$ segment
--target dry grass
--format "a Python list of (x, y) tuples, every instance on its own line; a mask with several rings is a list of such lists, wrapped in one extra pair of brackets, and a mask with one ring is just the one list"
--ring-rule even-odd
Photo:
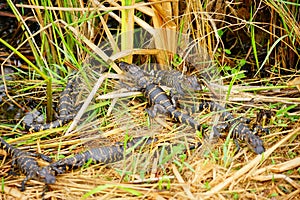
[[(150, 145), (135, 151), (133, 155), (117, 163), (106, 165), (92, 165), (58, 176), (55, 184), (51, 185), (45, 195), (45, 199), (237, 199), (300, 199), (299, 171), (300, 167), (299, 154), (299, 71), (299, 19), (298, 6), (277, 1), (256, 1), (243, 6), (242, 2), (205, 1), (160, 1), (152, 0), (148, 2), (112, 1), (104, 2), (92, 1), (87, 4), (81, 1), (57, 1), (57, 6), (48, 1), (43, 5), (28, 5), (8, 3), (25, 31), (23, 43), (17, 45), (9, 40), (0, 40), (7, 47), (26, 63), (21, 65), (13, 65), (18, 71), (16, 79), (12, 81), (3, 79), (6, 95), (2, 105), (8, 104), (16, 105), (24, 110), (30, 110), (30, 99), (44, 109), (46, 103), (49, 109), (57, 99), (66, 81), (65, 77), (76, 68), (86, 81), (85, 106), (92, 106), (96, 113), (85, 123), (75, 120), (71, 126), (34, 133), (27, 133), (17, 124), (10, 123), (13, 119), (1, 119), (4, 123), (0, 124), (2, 136), (20, 148), (28, 151), (45, 153), (56, 159), (76, 153), (95, 145), (110, 145), (116, 142), (123, 142), (126, 136), (156, 136), (158, 140)], [(138, 63), (148, 63), (155, 62), (168, 67), (172, 62), (179, 70), (198, 75), (209, 69), (205, 76), (211, 90), (198, 94), (201, 98), (215, 93), (236, 117), (246, 117), (254, 121), (261, 110), (272, 111), (276, 114), (269, 120), (258, 120), (265, 126), (270, 128), (270, 134), (260, 134), (267, 150), (263, 155), (257, 155), (251, 151), (241, 142), (242, 150), (235, 154), (234, 141), (221, 139), (209, 142), (202, 141), (192, 129), (171, 121), (167, 118), (149, 119), (145, 113), (146, 102), (140, 94), (135, 93), (118, 99), (114, 93), (118, 90), (116, 86), (122, 72), (113, 61), (122, 60)], [(44, 183), (33, 180), (29, 181), (26, 191), (20, 192), (17, 188), (25, 176), (8, 176), (11, 160), (2, 150), (3, 159), (0, 165), (0, 173), (3, 178), (1, 199), (40, 199), (43, 193)], [(83, 66), (92, 62), (88, 59), (97, 57), (111, 65), (110, 71), (92, 79), (89, 72)], [(173, 146), (173, 153), (169, 154), (163, 151), (164, 145), (179, 144), (187, 147), (200, 141), (204, 143), (202, 147), (186, 152)], [(204, 112), (194, 116), (202, 123), (210, 128), (214, 119)], [(12, 54), (2, 54), (2, 70), (12, 59)], [(29, 44), (33, 56), (26, 59), (22, 50), (25, 44)], [(32, 8), (31, 20), (20, 13), (21, 8)], [(33, 21), (39, 24), (39, 29), (33, 34), (27, 24)], [(144, 41), (148, 35), (152, 36), (152, 48), (146, 48)], [(48, 108), (44, 115), (53, 116)], [(108, 54), (107, 49), (114, 50), (113, 55)], [(138, 28), (143, 31), (133, 34)], [(180, 35), (182, 44), (177, 43)], [(177, 59), (176, 54), (180, 54), (181, 59)], [(34, 36), (39, 37), (38, 43)]]

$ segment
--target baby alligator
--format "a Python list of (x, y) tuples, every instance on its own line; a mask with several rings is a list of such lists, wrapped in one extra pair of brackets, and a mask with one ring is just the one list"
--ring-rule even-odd
[(65, 158), (57, 161), (45, 167), (41, 170), (44, 173), (48, 173), (46, 172), (53, 171), (57, 173), (55, 174), (61, 174), (68, 170), (82, 167), (84, 164), (90, 161), (94, 163), (98, 163), (105, 164), (111, 163), (119, 161), (123, 159), (125, 155), (125, 150), (136, 145), (137, 145), (137, 147), (141, 146), (145, 144), (149, 144), (152, 142), (156, 141), (156, 139), (152, 139), (148, 138), (146, 142), (142, 142), (146, 139), (142, 137), (138, 137), (131, 140), (131, 141), (127, 142), (126, 148), (125, 149), (124, 143), (116, 143), (115, 145), (109, 146), (100, 147), (96, 148), (92, 148), (84, 152), (76, 154), (72, 157)]
[(31, 132), (34, 131), (34, 132), (39, 131), (60, 127), (72, 120), (75, 117), (77, 108), (75, 106), (77, 97), (79, 92), (77, 87), (78, 83), (77, 78), (72, 78), (74, 79), (69, 80), (67, 85), (65, 89), (61, 94), (58, 107), (59, 109), (59, 115), (58, 119), (52, 122), (43, 124), (35, 124), (34, 122), (34, 118), (36, 118), (35, 113), (27, 113), (25, 117), (24, 118), (23, 122), (25, 126), (25, 129)]
[(127, 89), (142, 91), (152, 107), (146, 110), (151, 117), (155, 117), (158, 110), (161, 113), (167, 113), (171, 117), (177, 121), (184, 123), (190, 126), (196, 130), (201, 131), (201, 125), (196, 121), (189, 115), (183, 113), (177, 110), (175, 105), (171, 103), (170, 99), (162, 88), (155, 84), (150, 81), (148, 77), (143, 70), (142, 70), (137, 66), (133, 64), (128, 64), (124, 62), (119, 63), (120, 68), (126, 72), (129, 77), (133, 79), (136, 86)]
[(232, 128), (232, 137), (235, 141), (236, 146), (239, 148), (238, 140), (246, 142), (246, 143), (251, 150), (258, 154), (264, 153), (265, 149), (263, 145), (263, 142), (260, 137), (254, 134), (253, 133), (248, 127), (248, 126), (239, 120), (234, 118), (230, 112), (226, 111), (226, 109), (222, 106), (221, 105), (214, 102), (203, 102), (198, 105), (193, 107), (191, 112), (197, 112), (198, 110), (202, 110), (207, 109), (212, 112), (221, 112), (221, 117), (227, 124), (228, 128)]
[(27, 176), (25, 178), (22, 182), (20, 190), (23, 191), (25, 190), (25, 185), (28, 180), (34, 179), (42, 181), (46, 183), (47, 184), (53, 184), (56, 180), (54, 175), (49, 172), (51, 171), (41, 170), (41, 169), (38, 164), (35, 157), (39, 157), (48, 162), (51, 162), (51, 158), (48, 157), (42, 154), (37, 154), (24, 151), (21, 150), (16, 148), (11, 145), (8, 144), (4, 139), (0, 137), (0, 147), (4, 149), (6, 152), (12, 156), (12, 168), (16, 165), (21, 171), (23, 173)]
[[(133, 90), (139, 90), (143, 91), (145, 96), (149, 99), (150, 103), (152, 106), (152, 110), (147, 110), (150, 116), (154, 117), (157, 111), (163, 112), (167, 112), (172, 118), (178, 121), (189, 125), (199, 131), (201, 130), (201, 125), (191, 117), (176, 110), (175, 106), (170, 101), (168, 97), (164, 91), (160, 87), (155, 84), (153, 84), (145, 72), (135, 65), (122, 62), (119, 64), (120, 68), (126, 72), (133, 80), (136, 84), (136, 87), (130, 88)], [(247, 142), (247, 144), (255, 153), (260, 154), (265, 151), (262, 140), (251, 131), (244, 123), (238, 122), (233, 117), (230, 112), (227, 112), (225, 108), (218, 104), (213, 102), (204, 102), (194, 108), (193, 112), (196, 112), (196, 109), (200, 110), (207, 109), (211, 111), (222, 111), (221, 117), (228, 123), (229, 127), (233, 129), (232, 132), (233, 133), (232, 138), (234, 138), (237, 146), (239, 149), (239, 146), (236, 139)]]

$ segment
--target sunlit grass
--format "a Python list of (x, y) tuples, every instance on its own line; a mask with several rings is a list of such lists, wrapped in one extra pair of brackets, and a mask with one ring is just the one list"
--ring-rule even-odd
[[(180, 1), (164, 2), (153, 0), (147, 2), (126, 0), (111, 2), (55, 1), (44, 0), (39, 2), (31, 1), (32, 17), (39, 28), (33, 34), (28, 26), (29, 21), (23, 19), (24, 9), (22, 5), (7, 1), (24, 32), (24, 43), (15, 46), (0, 38), (0, 42), (16, 55), (27, 66), (18, 69), (23, 80), (9, 81), (8, 102), (30, 111), (34, 108), (40, 109), (49, 121), (54, 116), (52, 112), (69, 78), (77, 72), (82, 78), (85, 88), (91, 91), (100, 75), (90, 71), (91, 58), (100, 62), (97, 68), (106, 65), (108, 73), (116, 75), (122, 72), (113, 61), (122, 60), (139, 63), (148, 62), (158, 62), (169, 70), (171, 62), (177, 70), (199, 75), (208, 67), (205, 63), (212, 61), (211, 65), (217, 70), (211, 81), (225, 84), (212, 87), (220, 92), (220, 99), (209, 97), (213, 100), (227, 105), (227, 110), (233, 113), (234, 117), (248, 117), (253, 122), (257, 118), (256, 114), (261, 110), (269, 110), (275, 113), (269, 123), (262, 123), (272, 131), (269, 135), (262, 133), (261, 137), (264, 142), (267, 152), (261, 156), (253, 153), (241, 141), (241, 149), (238, 153), (231, 137), (218, 139), (195, 150), (185, 151), (190, 141), (197, 142), (202, 139), (194, 132), (175, 122), (165, 118), (159, 123), (149, 118), (145, 110), (147, 100), (141, 95), (119, 100), (124, 104), (113, 108), (113, 99), (93, 100), (88, 109), (93, 111), (88, 118), (66, 136), (69, 124), (63, 127), (29, 134), (21, 127), (23, 121), (19, 120), (14, 124), (0, 123), (2, 136), (8, 141), (27, 151), (44, 153), (56, 160), (85, 150), (95, 144), (102, 146), (119, 142), (125, 145), (128, 137), (144, 135), (157, 137), (159, 141), (142, 149), (120, 163), (104, 166), (88, 164), (81, 170), (75, 170), (58, 177), (57, 183), (50, 186), (50, 191), (45, 194), (52, 198), (85, 199), (94, 198), (172, 198), (175, 194), (178, 199), (189, 198), (193, 199), (210, 198), (236, 199), (241, 198), (267, 198), (275, 196), (282, 198), (292, 198), (297, 196), (297, 167), (288, 169), (290, 159), (296, 163), (299, 156), (299, 148), (297, 130), (293, 132), (299, 120), (297, 84), (285, 84), (300, 75), (295, 68), (299, 63), (299, 4), (286, 1), (261, 1), (259, 5), (251, 5), (251, 10), (244, 9), (239, 3), (221, 2)], [(31, 180), (25, 193), (8, 189), (15, 188), (21, 179), (8, 176), (6, 172), (9, 168), (10, 158), (6, 157), (0, 167), (4, 169), (2, 183), (2, 190), (6, 196), (17, 198), (22, 195), (32, 199), (41, 197), (42, 187)], [(106, 78), (98, 89), (97, 96), (116, 91), (118, 79)], [(193, 48), (187, 47), (187, 54), (179, 55), (177, 48), (186, 34), (190, 43), (196, 45), (200, 53), (194, 55), (190, 52)], [(140, 49), (132, 49), (137, 42), (134, 33), (138, 33), (142, 44), (147, 41), (146, 34), (154, 35), (152, 49), (147, 49), (140, 45)], [(208, 132), (212, 124), (211, 119), (216, 113), (202, 114), (196, 119), (204, 122), (203, 128)], [(266, 22), (260, 18), (260, 9), (270, 9), (270, 20)], [(29, 44), (29, 49), (33, 56), (30, 60), (21, 50), (25, 44)], [(111, 107), (114, 115), (108, 116), (108, 112)], [(204, 88), (203, 96), (210, 91)], [(26, 99), (31, 99), (35, 104), (28, 103)], [(226, 129), (223, 134), (231, 134)], [(137, 27), (144, 31), (136, 31)]]

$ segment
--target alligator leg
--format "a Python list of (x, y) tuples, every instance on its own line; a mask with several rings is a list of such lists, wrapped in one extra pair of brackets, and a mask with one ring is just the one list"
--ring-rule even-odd
[(22, 182), (21, 185), (20, 191), (25, 191), (25, 185), (28, 180), (32, 179), (32, 175), (30, 174), (26, 176)]
[(223, 137), (223, 136), (220, 132), (220, 131), (227, 130), (228, 128), (228, 124), (227, 124), (224, 122), (221, 123), (216, 125), (215, 125), (212, 127), (214, 135), (213, 136), (217, 138)]
[(64, 173), (65, 172), (61, 169), (60, 169), (57, 167), (50, 164), (50, 165), (43, 167), (40, 171), (40, 173), (48, 174), (52, 172), (56, 173), (55, 174), (55, 175)]
[(10, 175), (16, 176), (17, 174), (14, 169), (15, 169), (16, 163), (16, 159), (17, 158), (13, 157), (12, 158), (11, 168), (8, 173)]
[(59, 174), (63, 174), (66, 170), (67, 167), (65, 166), (61, 167), (57, 166), (51, 166), (51, 170), (55, 172), (55, 175)]
[(38, 157), (45, 161), (50, 163), (51, 161), (52, 163), (52, 159), (49, 157), (43, 154), (37, 154)]
[(179, 100), (179, 96), (174, 89), (171, 89), (170, 91), (170, 95), (172, 104), (176, 107), (179, 107), (179, 102), (178, 104)]
[(52, 163), (52, 159), (49, 157), (43, 154), (39, 153), (32, 153), (28, 152), (28, 155), (34, 157), (39, 158), (45, 161), (50, 163), (51, 161)]
[(155, 118), (155, 117), (157, 113), (158, 112), (162, 114), (168, 113), (167, 112), (166, 110), (162, 105), (156, 104), (151, 107), (152, 108), (146, 109), (146, 110), (150, 117)]
[(18, 175), (14, 170), (14, 165), (11, 165), (11, 169), (8, 171), (8, 175), (17, 176)]

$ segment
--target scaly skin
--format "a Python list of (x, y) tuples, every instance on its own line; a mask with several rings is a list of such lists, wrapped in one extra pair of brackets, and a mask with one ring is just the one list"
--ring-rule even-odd
[[(75, 154), (74, 156), (62, 159), (55, 162), (45, 167), (41, 170), (43, 172), (54, 171), (58, 174), (61, 174), (71, 169), (74, 169), (82, 167), (83, 165), (89, 161), (92, 161), (92, 163), (99, 163), (104, 164), (113, 163), (119, 161), (123, 159), (125, 154), (124, 152), (125, 148), (123, 143), (118, 143), (116, 144), (111, 146), (107, 146), (88, 149), (88, 150), (81, 153)], [(149, 138), (145, 143), (143, 137), (139, 137), (133, 139), (127, 143), (126, 147), (127, 149), (139, 143), (137, 146), (141, 146), (144, 144), (149, 144), (157, 139), (153, 139)]]
[[(122, 62), (119, 64), (120, 68), (126, 72), (136, 85), (132, 90), (138, 90), (142, 91), (149, 101), (152, 106), (152, 109), (147, 110), (150, 116), (153, 117), (155, 116), (157, 111), (164, 113), (168, 113), (172, 118), (180, 122), (187, 124), (191, 126), (196, 130), (200, 131), (201, 127), (199, 123), (197, 122), (191, 117), (176, 110), (175, 104), (172, 104), (165, 92), (157, 85), (153, 81), (148, 75), (147, 73), (142, 70), (137, 66), (133, 64), (129, 64)], [(232, 138), (236, 140), (236, 144), (239, 148), (237, 141), (238, 140), (244, 141), (255, 153), (260, 154), (265, 151), (262, 140), (249, 129), (245, 124), (234, 119), (231, 113), (227, 112), (225, 108), (218, 104), (213, 102), (203, 102), (194, 108), (194, 112), (196, 109), (201, 110), (208, 109), (211, 111), (222, 111), (221, 115), (224, 121), (228, 123), (229, 127), (233, 129), (232, 134)]]
[(16, 148), (11, 145), (10, 145), (2, 138), (0, 138), (0, 145), (8, 154), (12, 156), (13, 161), (12, 162), (12, 167), (15, 165), (20, 169), (22, 173), (24, 173), (26, 177), (25, 178), (22, 182), (21, 187), (21, 191), (25, 191), (25, 185), (28, 180), (34, 179), (42, 181), (46, 183), (47, 184), (53, 184), (56, 180), (54, 175), (49, 171), (41, 171), (41, 169), (38, 164), (36, 160), (36, 157), (40, 157), (44, 160), (50, 162), (51, 162), (51, 158), (48, 157), (42, 154), (36, 154), (27, 152)]
[[(171, 90), (174, 95), (177, 91), (177, 93), (182, 96), (186, 94), (187, 93), (201, 90), (201, 87), (196, 77), (197, 76), (193, 76), (183, 75), (180, 71), (172, 70), (151, 70), (148, 75), (152, 77), (151, 81), (156, 84), (165, 86), (170, 87), (173, 89)], [(173, 91), (175, 90), (176, 92)]]
[(121, 62), (119, 65), (121, 69), (125, 71), (130, 78), (132, 78), (134, 83), (136, 83), (136, 87), (130, 88), (128, 89), (142, 91), (149, 101), (149, 103), (153, 106), (149, 109), (147, 111), (151, 117), (155, 117), (157, 112), (158, 111), (162, 113), (167, 113), (171, 117), (177, 121), (184, 123), (190, 126), (196, 130), (201, 131), (201, 125), (196, 121), (189, 115), (183, 113), (177, 110), (175, 105), (171, 103), (170, 99), (162, 88), (152, 82), (152, 79), (148, 77), (146, 73), (137, 66), (132, 64), (132, 65), (126, 64), (128, 63)]
[(43, 124), (36, 124), (33, 122), (35, 117), (33, 113), (27, 113), (23, 121), (26, 130), (27, 130), (31, 132), (35, 132), (54, 128), (61, 127), (65, 124), (72, 120), (75, 117), (78, 106), (76, 108), (75, 105), (75, 101), (77, 98), (78, 94), (77, 87), (78, 83), (76, 78), (70, 79), (65, 89), (61, 94), (58, 107), (59, 107), (59, 115), (58, 119), (52, 122)]
[(248, 126), (239, 120), (235, 119), (230, 112), (226, 111), (226, 109), (222, 106), (221, 105), (214, 102), (203, 102), (198, 105), (193, 107), (192, 112), (196, 112), (198, 110), (202, 110), (207, 109), (213, 112), (221, 112), (221, 117), (227, 124), (229, 129), (232, 129), (232, 138), (235, 139), (236, 145), (239, 147), (237, 140), (244, 141), (248, 146), (251, 150), (258, 154), (264, 153), (265, 149), (263, 145), (263, 142), (260, 137), (256, 135), (250, 130)]

